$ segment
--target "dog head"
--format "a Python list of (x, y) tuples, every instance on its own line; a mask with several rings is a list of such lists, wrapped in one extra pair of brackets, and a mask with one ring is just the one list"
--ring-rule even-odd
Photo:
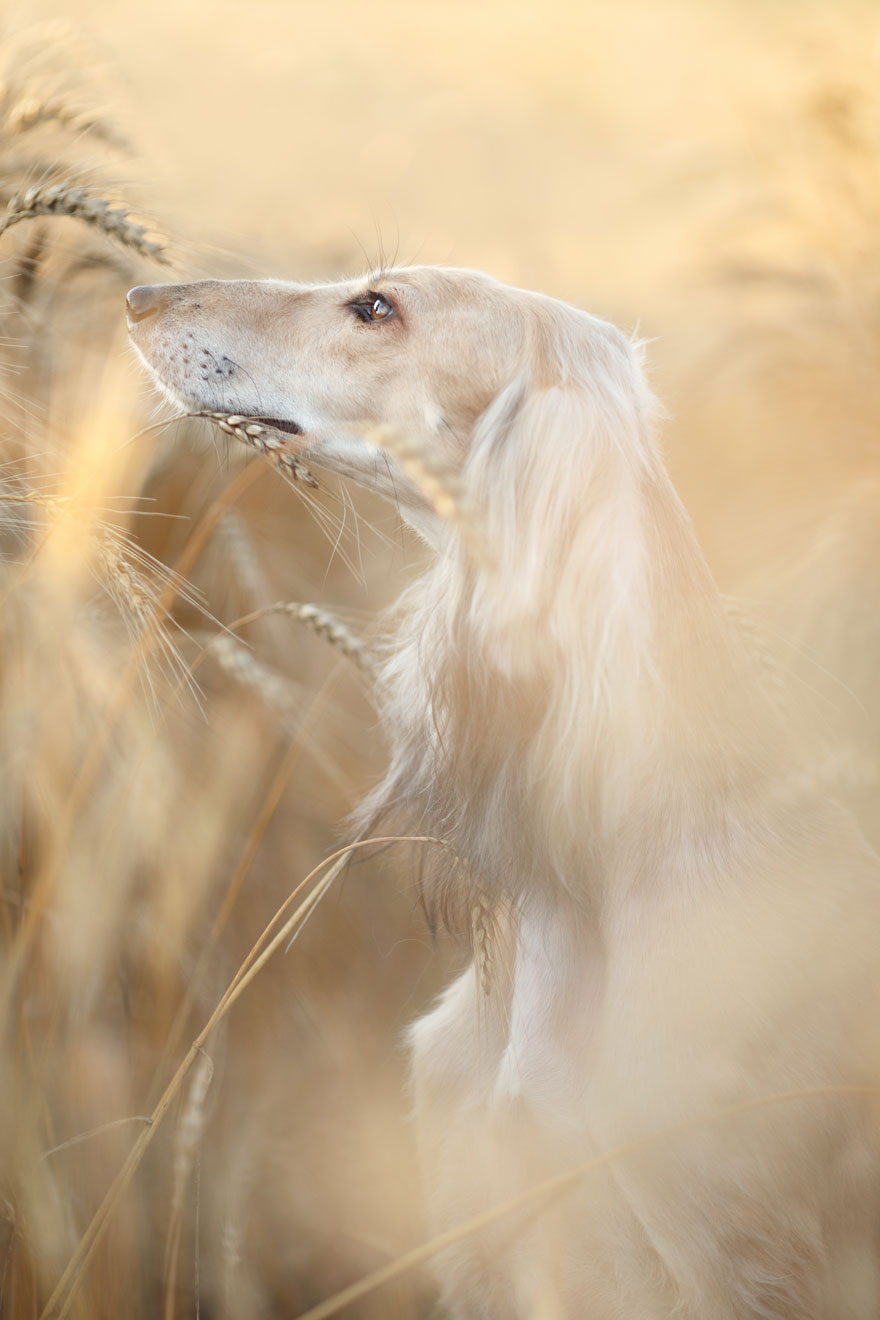
[(480, 438), (508, 428), (531, 397), (549, 390), (587, 391), (597, 412), (637, 403), (640, 377), (629, 343), (612, 325), (550, 298), (508, 287), (478, 272), (424, 267), (393, 270), (366, 279), (312, 286), (276, 281), (216, 281), (137, 287), (128, 295), (128, 320), (133, 343), (164, 392), (188, 411), (217, 411), (265, 421), (290, 435), (290, 448), (395, 500), (406, 517), (433, 541), (437, 534), (436, 515), (420, 490), (371, 438), (384, 429), (404, 438), (409, 448), (429, 455), (436, 466), (461, 474)]

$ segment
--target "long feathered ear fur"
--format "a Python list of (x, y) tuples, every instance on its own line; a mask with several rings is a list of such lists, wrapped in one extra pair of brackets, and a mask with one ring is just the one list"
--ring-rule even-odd
[[(743, 666), (731, 668), (732, 651), (721, 603), (654, 444), (656, 405), (643, 377), (637, 350), (612, 326), (557, 303), (534, 299), (529, 347), (519, 374), (494, 400), (476, 426), (461, 478), (468, 516), (478, 522), (485, 557), (452, 535), (429, 572), (402, 598), (400, 632), (395, 637), (382, 684), (387, 722), (396, 740), (390, 773), (365, 807), (366, 817), (391, 814), (407, 829), (431, 829), (449, 839), (482, 885), (514, 902), (553, 871), (561, 884), (587, 894), (600, 838), (621, 825), (639, 793), (657, 796), (652, 781), (700, 775), (704, 752), (716, 741), (728, 751), (745, 681)], [(426, 874), (428, 898), (454, 926), (469, 902), (460, 866), (441, 863)], [(719, 682), (728, 695), (715, 699)]]
[(580, 354), (572, 342), (573, 313), (562, 325), (568, 334), (552, 337), (525, 380), (514, 382), (488, 410), (474, 436), (463, 479), (490, 550), (489, 570), (472, 581), (471, 628), (492, 663), (511, 676), (566, 656), (568, 672), (589, 673), (589, 691), (581, 694), (576, 708), (587, 718), (608, 707), (613, 691), (628, 682), (633, 691), (650, 645), (650, 571), (644, 539), (642, 487), (659, 469), (652, 436), (655, 406), (632, 348), (615, 329), (582, 314)]

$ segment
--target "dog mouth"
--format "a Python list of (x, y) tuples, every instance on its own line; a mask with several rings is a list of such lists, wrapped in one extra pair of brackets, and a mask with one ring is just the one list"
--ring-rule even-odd
[(281, 418), (264, 416), (257, 414), (247, 416), (247, 420), (257, 423), (268, 428), (294, 435), (303, 435), (302, 428), (295, 422), (291, 420)]

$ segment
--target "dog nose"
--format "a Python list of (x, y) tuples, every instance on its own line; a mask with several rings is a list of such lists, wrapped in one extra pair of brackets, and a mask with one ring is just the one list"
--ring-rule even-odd
[(126, 301), (127, 316), (130, 322), (139, 322), (159, 312), (165, 301), (165, 294), (161, 286), (136, 286), (129, 291)]

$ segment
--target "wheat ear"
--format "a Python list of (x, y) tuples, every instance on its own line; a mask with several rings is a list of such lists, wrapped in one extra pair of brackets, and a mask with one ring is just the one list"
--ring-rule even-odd
[(174, 1159), (174, 1180), (170, 1220), (167, 1236), (164, 1274), (167, 1281), (164, 1313), (167, 1320), (173, 1320), (177, 1288), (177, 1279), (182, 1229), (185, 1192), (201, 1142), (205, 1123), (205, 1102), (214, 1071), (213, 1060), (201, 1049), (200, 1058), (194, 1068), (188, 1096), (179, 1121)]
[(319, 484), (311, 472), (298, 456), (283, 448), (287, 440), (286, 433), (246, 416), (215, 411), (200, 411), (186, 415), (213, 421), (225, 433), (233, 436), (262, 454), (269, 456), (276, 466), (295, 481), (315, 489), (319, 489)]
[(366, 432), (366, 441), (392, 455), (410, 480), (417, 488), (439, 518), (455, 527), (472, 552), (485, 564), (489, 562), (489, 554), (483, 538), (466, 509), (460, 481), (456, 473), (434, 454), (392, 428), (380, 427)]
[[(92, 523), (87, 512), (69, 496), (55, 495), (32, 489), (8, 490), (0, 483), (0, 509), (7, 504), (36, 507), (44, 511), (51, 526), (64, 518), (81, 519), (95, 548), (98, 563), (104, 571), (95, 575), (131, 632), (139, 633), (146, 628), (159, 605), (160, 589), (175, 577), (165, 566), (140, 550), (132, 539), (101, 520)], [(157, 644), (174, 672), (185, 674), (183, 663), (169, 631), (163, 623), (156, 623)], [(183, 582), (179, 588), (190, 603), (196, 604)], [(28, 519), (24, 526), (33, 526)]]
[(490, 995), (495, 975), (495, 926), (492, 910), (479, 892), (474, 898), (471, 909), (471, 930), (475, 968), (481, 991), (486, 996)]
[(214, 658), (224, 672), (244, 687), (255, 691), (269, 708), (273, 710), (285, 720), (291, 719), (301, 707), (301, 700), (293, 685), (282, 676), (258, 659), (250, 649), (229, 633), (223, 633), (212, 637), (205, 650)]
[(0, 235), (17, 223), (43, 216), (71, 216), (92, 225), (120, 243), (159, 263), (169, 264), (162, 244), (147, 237), (147, 227), (132, 220), (126, 208), (114, 204), (104, 196), (92, 194), (85, 187), (60, 184), (47, 185), (40, 185), (16, 192), (9, 201), (6, 213), (0, 221)]
[(71, 104), (61, 97), (41, 94), (37, 92), (25, 92), (6, 110), (4, 128), (11, 135), (21, 134), (46, 125), (55, 125), (76, 134), (87, 134), (102, 141), (116, 150), (128, 150), (129, 146), (126, 140), (99, 117)]
[(327, 642), (360, 667), (368, 671), (371, 667), (365, 642), (340, 620), (328, 611), (313, 603), (277, 602), (259, 609), (237, 621), (231, 627), (235, 628), (271, 615), (284, 615), (292, 618), (308, 627), (317, 635)]
[(421, 446), (389, 427), (381, 427), (368, 432), (365, 438), (371, 444), (385, 450), (393, 456), (413, 483), (426, 498), (437, 515), (446, 521), (455, 522), (460, 520), (461, 500), (460, 486), (456, 475)]

